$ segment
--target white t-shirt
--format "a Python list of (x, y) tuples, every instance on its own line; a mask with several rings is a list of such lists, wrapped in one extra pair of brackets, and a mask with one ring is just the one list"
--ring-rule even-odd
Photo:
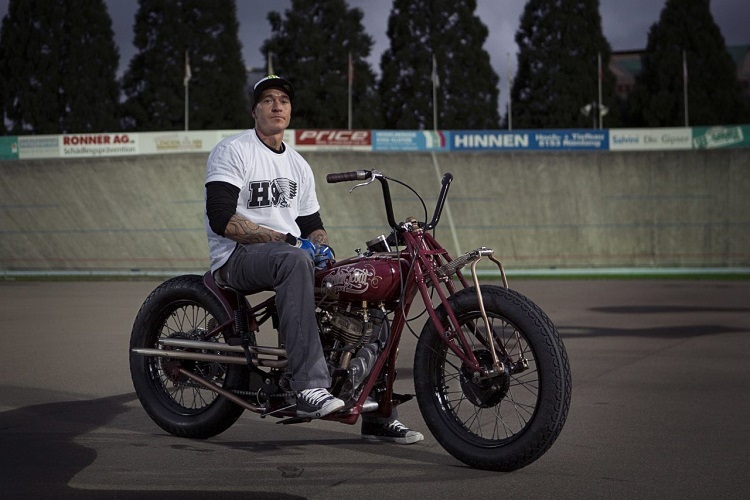
[[(282, 153), (275, 153), (259, 139), (253, 128), (221, 141), (210, 153), (207, 163), (206, 183), (217, 181), (226, 182), (240, 188), (236, 213), (259, 225), (284, 233), (300, 236), (300, 230), (295, 221), (296, 217), (314, 214), (320, 209), (315, 190), (314, 177), (310, 166), (302, 156), (287, 145)], [(205, 226), (207, 231), (212, 272), (221, 267), (230, 256), (237, 243), (213, 232), (204, 211)]]

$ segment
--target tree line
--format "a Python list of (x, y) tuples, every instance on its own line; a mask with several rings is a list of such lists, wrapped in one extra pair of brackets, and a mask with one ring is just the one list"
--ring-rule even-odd
[[(686, 122), (685, 90), (691, 126), (750, 123), (750, 106), (738, 83), (735, 65), (710, 11), (710, 0), (667, 0), (657, 22), (650, 29), (640, 72), (629, 100), (619, 100), (615, 92), (615, 75), (608, 69), (612, 50), (603, 33), (598, 0), (527, 0), (516, 35), (518, 68), (512, 82), (509, 108), (502, 117), (498, 107), (500, 80), (484, 47), (490, 30), (476, 14), (476, 0), (393, 0), (387, 30), (390, 46), (381, 56), (379, 78), (368, 61), (374, 42), (364, 29), (362, 10), (349, 7), (345, 0), (292, 0), (291, 9), (266, 16), (272, 32), (260, 48), (270, 68), (294, 82), (297, 92), (293, 112), (294, 128), (348, 128), (420, 129), (589, 128), (600, 101), (607, 110), (605, 127), (636, 126), (681, 126)], [(190, 130), (246, 128), (250, 122), (250, 99), (242, 57), (235, 0), (140, 0), (134, 24), (135, 54), (121, 79), (116, 78), (119, 58), (111, 20), (103, 0), (10, 0), (0, 31), (0, 133), (16, 135), (132, 131), (181, 130), (185, 125), (185, 91), (189, 90), (188, 110)]]

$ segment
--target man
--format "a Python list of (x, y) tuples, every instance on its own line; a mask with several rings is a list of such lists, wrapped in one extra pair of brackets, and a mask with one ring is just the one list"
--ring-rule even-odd
[[(256, 127), (223, 140), (212, 151), (207, 162), (206, 189), (206, 224), (211, 260), (211, 271), (222, 281), (235, 288), (246, 290), (275, 289), (280, 330), (284, 338), (292, 377), (291, 386), (297, 396), (297, 415), (304, 417), (319, 418), (341, 409), (346, 403), (328, 392), (331, 381), (320, 341), (315, 314), (314, 289), (314, 269), (334, 258), (320, 214), (312, 170), (301, 156), (283, 142), (284, 132), (290, 124), (294, 87), (285, 79), (272, 75), (259, 81), (254, 88), (252, 114)], [(363, 422), (363, 437), (401, 442), (421, 440), (422, 435), (410, 430), (394, 419), (381, 422)]]

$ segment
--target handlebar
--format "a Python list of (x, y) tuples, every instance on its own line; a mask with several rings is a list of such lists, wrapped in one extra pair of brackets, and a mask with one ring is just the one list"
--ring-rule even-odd
[(453, 174), (449, 173), (445, 173), (441, 181), (441, 189), (435, 209), (433, 217), (430, 223), (426, 226), (425, 230), (432, 230), (437, 226), (447, 197), (447, 193), (451, 183), (453, 180)]
[[(404, 228), (395, 222), (389, 186), (386, 177), (381, 172), (366, 170), (355, 171), (327, 174), (326, 179), (328, 183), (336, 183), (371, 179), (367, 184), (376, 178), (381, 184), (388, 222), (391, 228), (398, 231), (404, 231)], [(450, 173), (445, 173), (441, 181), (441, 188), (436, 205), (432, 220), (426, 225), (425, 230), (432, 230), (437, 226), (447, 197), (447, 193), (454, 176)]]
[(349, 181), (364, 180), (368, 179), (372, 177), (372, 172), (367, 170), (357, 170), (359, 171), (354, 171), (339, 173), (332, 173), (327, 175), (326, 179), (328, 183), (336, 183)]

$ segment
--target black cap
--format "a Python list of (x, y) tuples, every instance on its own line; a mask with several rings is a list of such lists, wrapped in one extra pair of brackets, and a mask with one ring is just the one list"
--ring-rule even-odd
[(253, 107), (259, 102), (261, 94), (266, 90), (270, 88), (276, 88), (281, 90), (286, 93), (292, 102), (294, 99), (294, 87), (289, 81), (276, 75), (269, 75), (256, 83), (253, 90)]

